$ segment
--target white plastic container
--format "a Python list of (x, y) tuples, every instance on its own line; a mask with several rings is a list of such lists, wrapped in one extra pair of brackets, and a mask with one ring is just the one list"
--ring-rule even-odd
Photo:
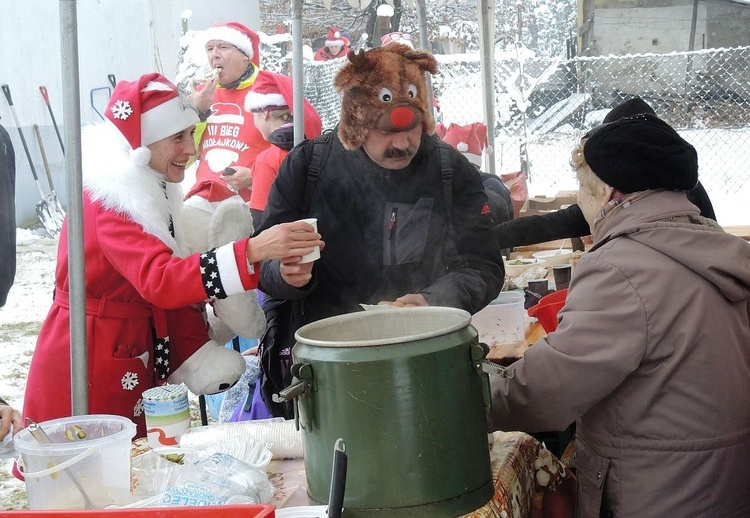
[(507, 344), (514, 344), (522, 341), (524, 337), (525, 327), (524, 294), (516, 291), (500, 292), (496, 299), (472, 316), (472, 324), (478, 333), (480, 342), (484, 342), (490, 347)]
[(33, 510), (56, 509), (102, 509), (110, 505), (126, 505), (130, 500), (131, 476), (131, 442), (136, 433), (136, 425), (127, 418), (113, 415), (83, 415), (50, 420), (38, 424), (52, 442), (47, 444), (41, 443), (32, 436), (28, 428), (19, 431), (14, 438), (15, 448), (21, 455), (21, 463), (25, 478), (29, 509)]

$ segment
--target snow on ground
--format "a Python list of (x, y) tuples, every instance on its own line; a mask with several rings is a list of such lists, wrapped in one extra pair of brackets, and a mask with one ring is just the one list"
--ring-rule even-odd
[[(10, 404), (20, 410), (22, 406), (27, 374), (37, 335), (51, 304), (58, 240), (47, 236), (41, 228), (32, 230), (17, 229), (17, 270), (14, 284), (9, 293), (6, 304), (0, 311), (0, 388), (0, 395)], [(25, 509), (27, 505), (25, 485), (10, 474), (11, 459), (0, 462), (0, 509), (12, 510)]]

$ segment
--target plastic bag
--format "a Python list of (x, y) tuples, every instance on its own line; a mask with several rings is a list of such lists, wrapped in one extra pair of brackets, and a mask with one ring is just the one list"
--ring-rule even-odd
[(527, 173), (524, 171), (517, 171), (517, 172), (502, 174), (500, 176), (506, 187), (510, 190), (515, 218), (520, 217), (520, 211), (524, 204), (528, 199)]
[(11, 425), (10, 429), (3, 438), (0, 444), (0, 459), (4, 460), (18, 456), (18, 453), (15, 449), (13, 438), (13, 426)]
[(133, 459), (133, 472), (136, 484), (133, 493), (135, 501), (126, 507), (130, 508), (153, 507), (173, 507), (242, 504), (266, 504), (270, 502), (275, 489), (265, 472), (226, 454), (218, 453), (207, 455), (196, 451), (180, 448), (170, 448), (163, 451), (150, 451)]

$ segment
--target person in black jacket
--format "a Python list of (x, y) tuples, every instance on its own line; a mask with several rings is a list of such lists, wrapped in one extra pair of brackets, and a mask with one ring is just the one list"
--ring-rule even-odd
[(14, 282), (16, 269), (16, 229), (15, 206), (15, 182), (16, 170), (14, 149), (9, 135), (5, 128), (0, 123), (0, 266), (0, 307), (4, 306), (10, 289)]
[[(437, 64), (433, 55), (396, 43), (357, 54), (349, 53), (349, 62), (340, 69), (333, 84), (343, 95), (340, 121), (335, 131), (294, 147), (281, 166), (271, 189), (260, 230), (281, 222), (314, 217), (325, 244), (320, 259), (309, 263), (289, 260), (263, 262), (259, 288), (271, 297), (294, 301), (293, 321), (285, 330), (292, 335), (300, 325), (328, 317), (361, 310), (360, 304), (390, 303), (395, 305), (448, 306), (476, 313), (494, 299), (502, 288), (505, 272), (493, 231), (494, 223), (478, 171), (460, 152), (435, 137), (435, 123), (429, 109), (425, 71), (436, 73)], [(318, 151), (322, 151), (316, 182), (310, 178)], [(309, 195), (308, 211), (303, 207)]]
[[(566, 238), (584, 237), (590, 234), (590, 229), (577, 203), (566, 208), (543, 215), (525, 217), (497, 225), (496, 230), (497, 238), (501, 247), (506, 248), (529, 245)], [(653, 109), (642, 99), (635, 97), (624, 102), (612, 109), (604, 118), (603, 124), (614, 122), (623, 118), (645, 113), (656, 115)], [(716, 217), (712, 204), (702, 184), (698, 181), (696, 186), (686, 192), (688, 199), (701, 210), (701, 215), (715, 221)]]
[[(447, 127), (441, 124), (436, 124), (436, 132), (439, 137), (462, 153), (479, 171), (492, 214), (498, 224), (514, 219), (514, 211), (510, 191), (498, 176), (481, 170), (483, 155), (488, 146), (487, 126), (480, 122), (476, 122), (467, 125), (451, 124)], [(501, 251), (504, 256), (508, 256), (509, 248), (503, 248)]]

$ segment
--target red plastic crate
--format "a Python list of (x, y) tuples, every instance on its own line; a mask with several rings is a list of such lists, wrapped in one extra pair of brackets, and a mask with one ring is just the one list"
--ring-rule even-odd
[(226, 506), (192, 507), (164, 507), (160, 508), (93, 510), (48, 510), (26, 511), (10, 511), (0, 512), (0, 517), (15, 518), (52, 518), (56, 517), (77, 518), (103, 518), (116, 517), (143, 518), (275, 518), (275, 507), (271, 505), (228, 505)]

